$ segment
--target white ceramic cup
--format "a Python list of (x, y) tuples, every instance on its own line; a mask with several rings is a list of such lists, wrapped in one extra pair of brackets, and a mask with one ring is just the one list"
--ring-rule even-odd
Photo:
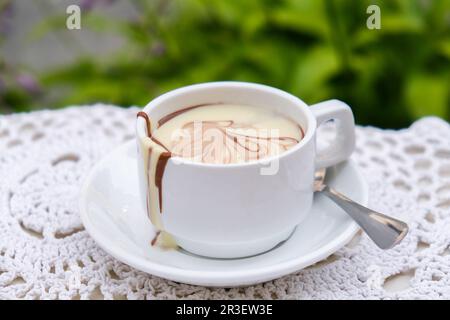
[[(152, 120), (157, 121), (166, 115), (189, 106), (208, 103), (221, 103), (250, 105), (269, 108), (277, 111), (298, 122), (305, 131), (305, 136), (297, 145), (275, 157), (234, 164), (210, 164), (194, 162), (188, 159), (178, 158), (170, 158), (165, 169), (162, 186), (163, 211), (161, 216), (165, 231), (171, 234), (179, 246), (190, 252), (204, 256), (220, 258), (234, 258), (254, 255), (267, 251), (288, 238), (295, 228), (308, 214), (312, 205), (314, 172), (318, 168), (332, 166), (348, 158), (354, 149), (355, 139), (353, 114), (350, 108), (343, 102), (336, 100), (326, 101), (309, 107), (297, 97), (278, 89), (258, 84), (239, 82), (213, 82), (184, 87), (164, 94), (151, 101), (143, 110)], [(337, 120), (337, 131), (335, 139), (326, 150), (316, 151), (316, 132), (317, 126), (331, 119)], [(147, 175), (144, 168), (142, 157), (138, 157), (138, 165), (142, 199), (145, 203), (148, 193), (146, 181)], [(136, 130), (138, 139), (144, 139), (146, 134), (145, 120), (138, 116)], [(278, 167), (277, 173), (272, 175), (261, 174), (262, 168), (267, 168), (273, 161), (277, 161)], [(144, 154), (142, 149), (139, 154)]]

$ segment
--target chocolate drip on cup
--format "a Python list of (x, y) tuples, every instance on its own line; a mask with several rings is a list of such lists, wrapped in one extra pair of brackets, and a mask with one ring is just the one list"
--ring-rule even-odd
[(163, 152), (159, 157), (158, 161), (157, 161), (155, 177), (155, 184), (158, 189), (158, 196), (160, 213), (162, 213), (162, 183), (164, 172), (168, 161), (172, 155), (170, 152)]
[(159, 141), (156, 138), (152, 137), (151, 128), (151, 122), (149, 117), (147, 113), (140, 111), (142, 112), (138, 112), (137, 117), (142, 117), (146, 122), (146, 127), (147, 137), (152, 141), (162, 148), (166, 150), (166, 151), (159, 154), (157, 161), (154, 177), (150, 176), (151, 166), (150, 168), (152, 152), (153, 147), (148, 147), (148, 163), (147, 168), (149, 188), (152, 180), (157, 187), (158, 191), (159, 212), (162, 213), (162, 182), (165, 169), (168, 161), (172, 155), (170, 151)]
[[(162, 183), (165, 169), (168, 161), (172, 155), (170, 151), (160, 142), (152, 136), (151, 121), (147, 113), (140, 111), (142, 112), (138, 112), (137, 117), (141, 117), (145, 120), (146, 130), (146, 140), (142, 140), (140, 141), (142, 152), (147, 152), (147, 156), (144, 159), (145, 169), (147, 173), (147, 183), (148, 187), (146, 195), (146, 200), (147, 212), (153, 225), (158, 229), (154, 237), (150, 242), (151, 246), (158, 246), (167, 249), (173, 249), (177, 248), (176, 242), (174, 240), (171, 235), (165, 232), (160, 218), (156, 211), (157, 209), (161, 215), (162, 213)], [(158, 193), (156, 200), (154, 195), (156, 191)], [(157, 200), (158, 206), (153, 203)], [(164, 151), (158, 150), (160, 148)]]
[(145, 120), (146, 124), (146, 128), (147, 136), (150, 137), (151, 137), (151, 123), (148, 114), (142, 111), (139, 111), (137, 114), (138, 119), (140, 117), (141, 117)]

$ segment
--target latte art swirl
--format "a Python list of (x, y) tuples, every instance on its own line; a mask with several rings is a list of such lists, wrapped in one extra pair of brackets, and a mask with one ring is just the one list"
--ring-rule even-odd
[(285, 151), (297, 144), (299, 140), (293, 137), (279, 135), (279, 130), (275, 129), (270, 130), (266, 129), (258, 128), (254, 125), (238, 123), (233, 120), (210, 121), (206, 120), (204, 121), (191, 121), (184, 124), (180, 129), (173, 132), (172, 141), (170, 148), (173, 155), (185, 158), (188, 158), (205, 163), (220, 163), (225, 164), (243, 162), (265, 158)]

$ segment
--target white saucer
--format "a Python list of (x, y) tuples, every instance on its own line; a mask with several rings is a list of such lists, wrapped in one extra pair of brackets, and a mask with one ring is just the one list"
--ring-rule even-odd
[[(357, 225), (340, 209), (329, 200), (321, 195), (316, 195), (312, 211), (306, 220), (298, 226), (290, 238), (285, 242), (267, 253), (247, 258), (237, 259), (212, 259), (196, 256), (180, 250), (164, 251), (149, 245), (155, 233), (139, 200), (135, 142), (131, 141), (112, 152), (95, 166), (87, 178), (81, 191), (80, 204), (81, 217), (87, 231), (104, 250), (119, 260), (142, 271), (171, 280), (191, 284), (208, 286), (229, 287), (247, 285), (268, 281), (299, 270), (315, 263), (327, 257), (350, 241), (358, 229)], [(349, 197), (364, 205), (368, 204), (368, 190), (363, 178), (353, 162), (349, 161), (327, 171), (328, 183)]]

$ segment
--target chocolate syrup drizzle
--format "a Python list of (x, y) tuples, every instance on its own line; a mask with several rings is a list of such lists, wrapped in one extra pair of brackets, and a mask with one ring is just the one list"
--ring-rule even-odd
[[(284, 136), (279, 137), (271, 136), (265, 137), (265, 136), (246, 134), (238, 131), (253, 129), (255, 134), (259, 128), (248, 125), (244, 126), (240, 124), (236, 124), (233, 120), (222, 120), (220, 121), (192, 121), (184, 124), (182, 128), (190, 139), (191, 153), (188, 157), (198, 156), (192, 151), (192, 147), (196, 144), (201, 144), (203, 153), (201, 156), (201, 162), (209, 162), (205, 157), (208, 151), (212, 148), (215, 141), (206, 141), (204, 134), (210, 130), (215, 130), (224, 137), (220, 141), (223, 145), (217, 147), (225, 151), (227, 158), (215, 159), (222, 163), (228, 164), (232, 162), (232, 154), (240, 153), (244, 155), (244, 160), (247, 161), (254, 159), (259, 159), (268, 156), (270, 151), (270, 144), (274, 144), (282, 148), (282, 151), (286, 151), (300, 141), (292, 137)], [(195, 134), (195, 127), (197, 124), (202, 131), (201, 134)], [(303, 139), (304, 133), (300, 126), (299, 126), (301, 133)], [(184, 156), (177, 153), (173, 153), (174, 156)]]
[(139, 111), (137, 114), (138, 119), (139, 117), (143, 117), (146, 122), (146, 128), (147, 136), (150, 137), (151, 135), (151, 125), (150, 120), (148, 114), (142, 111)]
[(186, 107), (177, 111), (171, 113), (163, 117), (158, 121), (158, 125), (159, 127), (161, 126), (175, 117), (190, 110), (200, 107), (205, 106), (217, 104), (220, 104), (218, 103), (208, 103), (204, 104), (199, 104), (188, 107)]
[[(158, 194), (160, 213), (162, 213), (162, 182), (164, 173), (168, 160), (172, 155), (170, 151), (160, 142), (156, 138), (152, 137), (151, 130), (151, 124), (148, 114), (141, 111), (137, 113), (137, 117), (142, 117), (146, 122), (146, 126), (147, 136), (153, 141), (159, 145), (167, 151), (162, 153), (157, 161), (155, 176), (155, 184), (158, 189)], [(148, 165), (150, 165), (150, 161), (152, 154), (152, 150), (153, 149), (149, 148), (148, 153)], [(148, 181), (151, 181), (149, 176), (150, 172), (150, 168), (148, 166), (147, 171), (148, 177)], [(147, 194), (147, 208), (149, 208), (148, 202), (149, 200)]]
[(151, 246), (155, 246), (158, 240), (159, 235), (160, 237), (161, 232), (162, 231), (158, 230), (155, 235), (151, 241)]

